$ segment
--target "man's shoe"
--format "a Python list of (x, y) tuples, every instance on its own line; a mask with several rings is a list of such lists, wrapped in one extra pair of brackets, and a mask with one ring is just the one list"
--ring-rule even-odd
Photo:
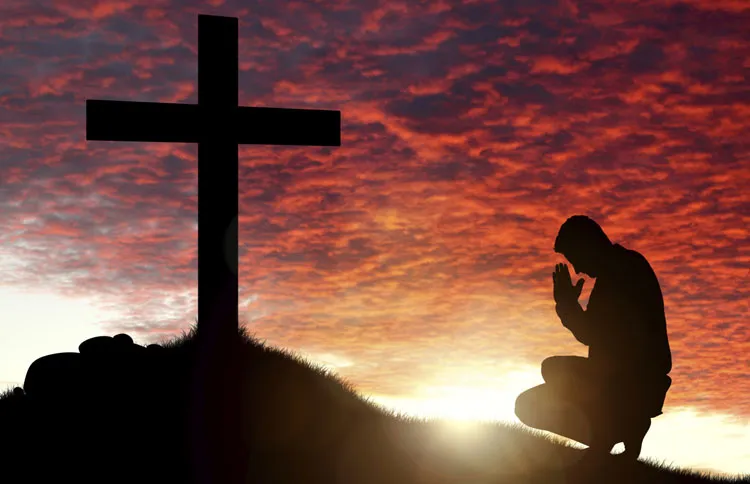
[(577, 468), (582, 471), (593, 471), (606, 466), (609, 459), (612, 457), (609, 450), (604, 447), (590, 447), (584, 451), (583, 455), (578, 462)]
[(629, 426), (628, 429), (624, 432), (625, 438), (623, 442), (625, 446), (625, 450), (622, 454), (622, 456), (629, 460), (637, 460), (640, 454), (642, 446), (642, 443), (651, 425), (651, 418), (644, 418)]
[(611, 436), (611, 432), (605, 430), (601, 430), (595, 434), (591, 443), (590, 443), (585, 451), (583, 461), (587, 463), (597, 463), (602, 461), (610, 456), (613, 446), (619, 441), (615, 438)]

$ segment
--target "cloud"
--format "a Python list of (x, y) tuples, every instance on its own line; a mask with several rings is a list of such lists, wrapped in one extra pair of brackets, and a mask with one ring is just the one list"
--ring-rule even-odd
[(409, 2), (341, 1), (325, 6), (307, 2), (213, 2), (210, 9), (196, 3), (93, 2), (5, 3), (0, 18), (0, 44), (4, 66), (0, 79), (1, 186), (4, 261), (17, 261), (4, 282), (15, 287), (44, 287), (73, 296), (102, 295), (125, 315), (101, 323), (151, 339), (193, 323), (196, 309), (196, 146), (85, 141), (85, 98), (196, 103), (197, 12), (240, 17), (240, 100), (243, 105), (342, 110), (341, 148), (244, 146), (240, 148), (240, 300), (257, 295), (245, 313), (254, 332), (271, 342), (293, 348), (314, 347), (321, 353), (356, 355), (357, 364), (340, 369), (365, 391), (408, 392), (413, 381), (434, 375), (440, 365), (458, 365), (470, 359), (504, 358), (535, 365), (551, 354), (586, 352), (555, 319), (549, 274), (558, 257), (551, 249), (559, 225), (572, 213), (589, 213), (617, 241), (646, 255), (662, 283), (674, 360), (673, 386), (667, 403), (745, 415), (750, 407), (750, 380), (740, 355), (747, 351), (748, 243), (748, 146), (744, 139), (750, 120), (746, 59), (750, 58), (746, 29), (750, 14), (742, 1), (653, 1), (642, 5), (629, 2)]

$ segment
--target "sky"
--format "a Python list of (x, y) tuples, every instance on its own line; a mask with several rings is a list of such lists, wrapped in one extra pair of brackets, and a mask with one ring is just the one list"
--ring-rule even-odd
[[(540, 362), (549, 355), (588, 355), (555, 315), (551, 275), (562, 256), (552, 251), (557, 230), (568, 216), (584, 213), (598, 222), (613, 241), (644, 254), (661, 282), (673, 359), (672, 387), (645, 440), (642, 456), (689, 468), (728, 473), (750, 473), (749, 279), (750, 159), (747, 131), (750, 126), (750, 6), (743, 0), (656, 0), (334, 1), (4, 0), (0, 9), (0, 353), (0, 386), (21, 385), (30, 362), (51, 352), (72, 351), (87, 337), (126, 332), (143, 345), (187, 332), (197, 313), (197, 144), (85, 141), (85, 99), (197, 103), (197, 14), (239, 17), (239, 105), (341, 110), (342, 146), (331, 147), (240, 146), (239, 284), (240, 314), (250, 333), (272, 345), (293, 350), (331, 368), (377, 402), (414, 415), (517, 421), (512, 408), (519, 392), (541, 383)], [(584, 276), (583, 307), (596, 280)]]

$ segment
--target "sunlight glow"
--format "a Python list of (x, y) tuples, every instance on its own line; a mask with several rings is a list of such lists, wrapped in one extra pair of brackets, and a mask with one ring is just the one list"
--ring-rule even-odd
[(338, 369), (353, 366), (353, 362), (345, 357), (328, 352), (324, 352), (322, 353), (314, 351), (298, 350), (295, 353), (312, 364), (319, 366), (331, 371), (334, 371)]
[[(508, 371), (502, 378), (486, 377), (495, 384), (489, 386), (451, 385), (435, 385), (419, 389), (414, 397), (397, 397), (381, 395), (373, 395), (371, 400), (389, 408), (396, 408), (408, 414), (423, 418), (440, 418), (458, 422), (481, 421), (504, 421), (519, 422), (514, 412), (516, 397), (524, 390), (543, 383), (538, 369)], [(456, 381), (454, 378), (446, 381)], [(457, 425), (457, 429), (462, 427)]]
[[(750, 474), (750, 422), (729, 415), (703, 414), (689, 408), (665, 408), (664, 414), (652, 420), (652, 427), (644, 440), (641, 458), (660, 464), (692, 469), (716, 475)], [(515, 400), (520, 392), (544, 382), (537, 367), (507, 372), (500, 380), (496, 376), (483, 378), (479, 375), (465, 375), (461, 378), (454, 377), (446, 381), (470, 381), (476, 384), (483, 380), (490, 380), (494, 383), (488, 386), (436, 385), (422, 388), (412, 396), (368, 395), (373, 402), (389, 410), (407, 416), (442, 419), (442, 429), (454, 437), (477, 439), (482, 435), (481, 422), (492, 421), (520, 423), (514, 412)], [(585, 445), (542, 431), (546, 435), (559, 439), (579, 449), (586, 449)], [(624, 450), (624, 444), (618, 443), (611, 452), (617, 454)]]

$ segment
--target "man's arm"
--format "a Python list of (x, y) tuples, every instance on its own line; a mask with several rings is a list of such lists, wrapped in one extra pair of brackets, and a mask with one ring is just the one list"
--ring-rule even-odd
[(556, 305), (556, 311), (563, 325), (568, 328), (577, 340), (586, 346), (590, 345), (592, 338), (591, 331), (592, 327), (588, 317), (587, 312), (583, 310), (578, 301), (572, 301), (566, 302), (558, 302)]

